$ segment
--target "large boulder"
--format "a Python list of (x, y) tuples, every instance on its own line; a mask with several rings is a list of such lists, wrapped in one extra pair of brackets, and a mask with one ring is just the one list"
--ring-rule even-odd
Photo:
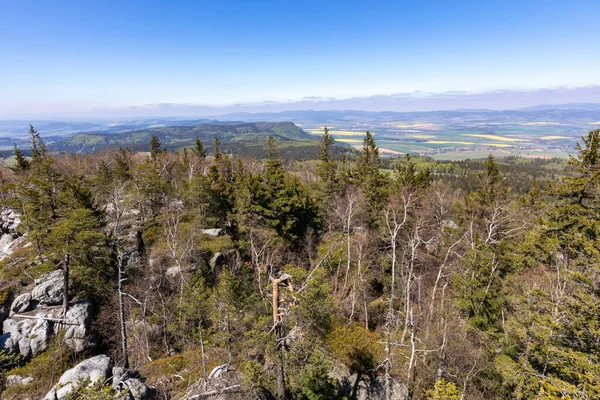
[(44, 275), (36, 281), (36, 285), (31, 293), (31, 298), (39, 303), (39, 304), (47, 306), (58, 305), (62, 304), (63, 300), (64, 284), (63, 272), (59, 270)]
[(93, 318), (94, 308), (92, 303), (86, 299), (82, 299), (70, 303), (70, 308), (65, 316), (62, 307), (39, 307), (35, 311), (24, 314), (14, 315), (3, 322), (3, 333), (0, 337), (0, 347), (20, 352), (25, 357), (34, 356), (46, 350), (52, 336), (64, 330), (64, 343), (75, 352), (80, 352), (93, 348), (97, 345), (97, 338), (92, 329), (91, 323)]
[(219, 228), (212, 228), (210, 229), (204, 229), (202, 232), (203, 234), (214, 238), (219, 236), (224, 235), (223, 229)]
[(52, 334), (52, 322), (48, 320), (40, 318), (28, 319), (17, 319), (9, 318), (3, 322), (3, 330), (4, 334), (0, 336), (0, 347), (20, 353), (24, 357), (36, 356), (46, 350)]
[(122, 392), (126, 393), (124, 400), (150, 400), (154, 399), (156, 392), (155, 388), (145, 384), (137, 372), (125, 369), (121, 367), (114, 367), (112, 371), (113, 375), (112, 380), (112, 386)]
[(122, 400), (150, 400), (154, 399), (156, 392), (155, 388), (146, 385), (140, 376), (136, 371), (132, 371), (119, 367), (111, 368), (110, 359), (107, 355), (100, 355), (86, 360), (64, 373), (57, 384), (50, 391), (43, 400), (64, 400), (83, 382), (89, 380), (90, 385), (96, 382), (103, 382), (110, 383), (112, 380), (112, 386), (124, 394)]
[(91, 325), (94, 314), (94, 307), (91, 301), (85, 299), (81, 299), (71, 303), (66, 315), (64, 324), (60, 323), (54, 324), (54, 333), (56, 334), (61, 330), (65, 330), (64, 341), (70, 349), (76, 352), (81, 352), (88, 349), (94, 348), (97, 344), (97, 338), (92, 329)]
[(18, 232), (16, 230), (20, 223), (21, 222), (20, 217), (14, 210), (2, 207), (0, 210), (0, 261), (12, 253), (17, 244), (23, 240), (23, 236), (20, 237)]
[(43, 400), (64, 400), (80, 383), (89, 379), (90, 384), (100, 381), (105, 381), (110, 378), (112, 371), (110, 365), (110, 358), (105, 355), (99, 355), (83, 361), (73, 368), (66, 371), (60, 378), (58, 384), (53, 387)]
[(19, 225), (21, 221), (20, 219), (20, 215), (13, 210), (8, 208), (2, 208), (0, 211), (0, 232), (7, 233), (14, 232)]
[(28, 385), (34, 382), (34, 378), (32, 377), (23, 377), (19, 375), (8, 375), (6, 378), (6, 386), (8, 387), (17, 386), (23, 386)]
[[(369, 374), (361, 374), (351, 373), (349, 369), (343, 364), (335, 364), (328, 375), (332, 378), (337, 379), (341, 387), (341, 394), (346, 397), (358, 400), (377, 400), (386, 398), (384, 377), (380, 376), (376, 376)], [(404, 400), (408, 399), (408, 392), (407, 387), (403, 383), (392, 380), (391, 387), (390, 400)]]
[(32, 307), (32, 297), (30, 293), (24, 293), (15, 298), (10, 308), (10, 315), (21, 313), (29, 311)]

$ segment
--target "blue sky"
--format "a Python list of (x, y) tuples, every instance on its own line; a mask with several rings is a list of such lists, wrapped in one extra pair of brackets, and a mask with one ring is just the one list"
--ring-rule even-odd
[(583, 86), (600, 84), (600, 22), (600, 1), (365, 1), (138, 1), (0, 0), (0, 109), (7, 113), (76, 111), (97, 107), (122, 107), (155, 103), (188, 103), (218, 105), (242, 102), (299, 100), (311, 96), (341, 98), (410, 92), (483, 91), (498, 89), (530, 89), (561, 86)]

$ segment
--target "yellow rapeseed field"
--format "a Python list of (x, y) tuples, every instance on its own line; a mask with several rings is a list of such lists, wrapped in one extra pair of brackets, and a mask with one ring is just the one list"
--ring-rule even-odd
[(483, 134), (461, 134), (461, 136), (475, 137), (480, 138), (492, 140), (504, 141), (511, 142), (525, 141), (526, 140), (522, 139), (507, 137), (497, 135)]

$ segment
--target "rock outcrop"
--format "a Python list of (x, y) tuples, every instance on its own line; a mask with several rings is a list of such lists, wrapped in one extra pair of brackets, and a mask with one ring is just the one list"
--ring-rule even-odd
[(63, 275), (63, 271), (57, 270), (43, 276), (35, 281), (36, 285), (31, 293), (32, 300), (37, 301), (39, 304), (47, 306), (60, 305), (63, 301), (64, 284)]
[[(340, 383), (342, 390), (341, 394), (346, 397), (361, 400), (382, 400), (386, 398), (384, 377), (367, 374), (352, 374), (345, 365), (337, 364), (328, 375), (335, 379)], [(408, 391), (406, 386), (400, 382), (392, 381), (391, 387), (390, 400), (406, 400), (408, 397)]]
[(42, 318), (28, 319), (17, 319), (9, 318), (3, 322), (3, 330), (4, 334), (0, 336), (0, 346), (7, 350), (18, 352), (25, 358), (38, 355), (48, 348), (48, 344), (52, 335), (52, 322)]
[(7, 208), (0, 208), (0, 260), (4, 259), (12, 253), (17, 244), (23, 240), (27, 236), (20, 236), (16, 230), (21, 223), (20, 216), (14, 210)]
[(18, 352), (25, 357), (35, 356), (46, 350), (52, 336), (58, 334), (59, 331), (64, 331), (64, 341), (71, 350), (78, 352), (93, 348), (97, 345), (97, 339), (91, 327), (94, 309), (93, 305), (89, 300), (81, 299), (71, 303), (67, 313), (64, 317), (62, 306), (48, 307), (39, 307), (35, 310), (27, 313), (15, 314), (3, 322), (3, 333), (0, 337), (0, 346), (5, 349), (9, 349)]
[(17, 386), (25, 386), (30, 384), (34, 382), (34, 378), (32, 377), (23, 377), (19, 375), (8, 375), (6, 378), (6, 386), (8, 387)]
[(60, 378), (58, 382), (42, 400), (64, 400), (80, 383), (89, 379), (90, 385), (99, 381), (106, 381), (111, 375), (110, 358), (105, 355), (101, 355), (85, 360), (73, 368), (66, 371)]
[(137, 372), (118, 367), (111, 368), (110, 358), (105, 355), (98, 355), (82, 362), (73, 368), (65, 372), (60, 378), (58, 382), (42, 400), (65, 400), (82, 382), (87, 382), (91, 385), (97, 382), (104, 382), (111, 385), (116, 389), (123, 393), (123, 400), (152, 400), (156, 392), (154, 388), (146, 385)]
[(9, 316), (17, 313), (21, 313), (29, 311), (33, 308), (31, 302), (32, 298), (31, 293), (25, 293), (16, 297), (9, 308), (10, 312)]
[(128, 370), (121, 367), (114, 367), (112, 370), (112, 386), (122, 392), (126, 393), (124, 400), (151, 400), (154, 398), (156, 391), (154, 387), (148, 386), (145, 384), (137, 372)]
[(214, 238), (219, 236), (224, 235), (224, 233), (223, 229), (219, 228), (213, 228), (209, 229), (204, 229), (202, 232), (203, 234)]

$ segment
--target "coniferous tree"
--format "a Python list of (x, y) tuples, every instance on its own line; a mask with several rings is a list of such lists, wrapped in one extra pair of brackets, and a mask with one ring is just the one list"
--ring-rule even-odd
[(21, 171), (27, 170), (29, 167), (29, 160), (23, 155), (22, 151), (18, 148), (16, 144), (14, 144), (14, 154), (16, 162), (16, 168)]
[[(542, 221), (541, 232), (532, 231), (533, 242), (523, 251), (537, 260), (533, 271), (527, 270), (522, 273), (511, 307), (513, 311), (506, 324), (508, 328), (505, 351), (495, 359), (495, 366), (503, 378), (503, 385), (514, 398), (522, 399), (538, 397), (542, 394), (544, 398), (600, 398), (600, 324), (598, 318), (600, 300), (597, 284), (600, 274), (597, 267), (600, 262), (600, 218), (597, 211), (600, 198), (598, 190), (600, 159), (600, 131), (591, 131), (583, 140), (583, 145), (578, 145), (579, 153), (568, 162), (573, 174), (564, 179), (557, 191), (559, 201)], [(532, 275), (538, 277), (532, 285), (530, 280)]]
[(37, 130), (36, 131), (30, 123), (29, 127), (29, 131), (31, 147), (32, 155), (32, 161), (37, 163), (43, 158), (47, 155), (46, 145), (44, 141), (41, 137)]
[(197, 135), (196, 138), (194, 150), (195, 155), (201, 160), (203, 160), (206, 156), (206, 151), (202, 142), (198, 137)]
[(165, 151), (162, 147), (162, 143), (161, 142), (155, 134), (153, 133), (150, 141), (151, 157), (155, 160), (157, 156)]
[(379, 154), (379, 150), (372, 134), (367, 130), (363, 143), (363, 148), (356, 166), (355, 177), (359, 187), (362, 189), (366, 197), (369, 211), (368, 222), (369, 226), (375, 226), (378, 218), (379, 211), (381, 210), (386, 197), (386, 179), (380, 171), (381, 165), (381, 160)]
[(214, 142), (214, 156), (215, 160), (221, 159), (222, 155), (220, 147), (221, 143), (219, 138), (217, 137), (215, 137)]

